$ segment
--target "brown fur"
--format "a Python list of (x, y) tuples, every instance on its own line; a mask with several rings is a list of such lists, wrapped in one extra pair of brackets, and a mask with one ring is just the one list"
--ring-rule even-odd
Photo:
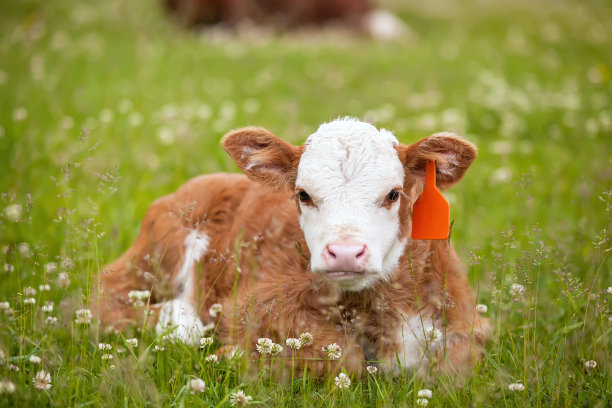
[[(202, 322), (214, 321), (207, 312), (213, 303), (222, 303), (225, 310), (217, 322), (216, 336), (226, 344), (240, 344), (244, 350), (252, 351), (258, 337), (269, 337), (284, 346), (284, 339), (310, 331), (315, 342), (299, 351), (298, 370), (307, 364), (309, 370), (318, 375), (336, 371), (341, 366), (357, 375), (363, 371), (365, 358), (393, 362), (399, 345), (397, 333), (404, 320), (416, 314), (446, 322), (446, 348), (428, 352), (428, 360), (445, 371), (468, 370), (479, 357), (488, 332), (488, 322), (478, 316), (470, 288), (454, 249), (447, 241), (414, 241), (409, 239), (398, 268), (389, 282), (380, 282), (360, 292), (341, 292), (310, 271), (308, 248), (299, 226), (297, 198), (292, 199), (297, 165), (303, 148), (290, 145), (262, 128), (247, 128), (229, 133), (222, 139), (223, 146), (247, 175), (223, 174), (201, 176), (191, 180), (174, 193), (159, 199), (149, 208), (136, 241), (128, 251), (104, 270), (101, 280), (100, 302), (92, 306), (102, 321), (120, 328), (139, 319), (143, 315), (127, 302), (127, 292), (136, 289), (151, 289), (153, 303), (172, 299), (174, 288), (171, 283), (182, 262), (184, 240), (190, 230), (197, 229), (212, 238), (207, 251), (195, 271), (199, 283), (193, 297)], [(410, 146), (397, 146), (398, 155), (405, 165), (406, 174), (400, 206), (401, 236), (410, 236), (412, 206), (423, 187), (421, 175), (426, 160), (434, 158), (444, 167), (447, 163), (443, 152), (453, 150), (456, 163), (452, 170), (438, 176), (443, 187), (457, 183), (476, 156), (475, 147), (457, 137), (436, 135)], [(338, 361), (325, 361), (321, 347), (337, 342), (343, 348), (343, 357)], [(430, 366), (423, 364), (417, 368), (423, 374)], [(285, 346), (284, 357), (291, 357), (291, 351)]]

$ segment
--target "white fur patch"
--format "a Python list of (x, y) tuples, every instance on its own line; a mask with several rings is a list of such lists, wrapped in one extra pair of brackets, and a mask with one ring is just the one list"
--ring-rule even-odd
[(158, 321), (155, 330), (158, 335), (164, 335), (164, 338), (180, 340), (186, 344), (193, 346), (199, 344), (199, 340), (205, 334), (205, 328), (194, 308), (189, 304), (179, 299), (176, 299), (171, 301), (165, 302), (160, 312)]
[(324, 249), (328, 244), (341, 240), (349, 240), (366, 245), (371, 253), (365, 268), (366, 273), (357, 279), (344, 283), (343, 290), (360, 290), (381, 279), (388, 279), (397, 265), (405, 244), (399, 240), (399, 200), (388, 209), (381, 204), (392, 189), (403, 186), (404, 176), (403, 166), (394, 147), (399, 143), (390, 131), (376, 129), (373, 125), (350, 118), (343, 118), (320, 126), (316, 133), (309, 137), (299, 163), (296, 185), (310, 195), (315, 206), (301, 205), (300, 223), (311, 253), (311, 267), (314, 272), (325, 273)]
[(207, 235), (194, 230), (188, 234), (184, 242), (185, 248), (183, 263), (174, 280), (174, 286), (179, 289), (175, 292), (175, 299), (163, 304), (155, 330), (158, 335), (166, 333), (164, 337), (180, 340), (189, 345), (194, 345), (198, 343), (205, 330), (204, 325), (197, 314), (193, 299), (196, 279), (194, 267), (207, 251), (210, 240)]

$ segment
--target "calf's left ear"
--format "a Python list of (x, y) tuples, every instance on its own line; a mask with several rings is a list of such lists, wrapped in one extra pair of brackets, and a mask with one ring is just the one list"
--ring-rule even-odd
[(418, 179), (425, 181), (425, 171), (427, 161), (432, 160), (436, 162), (436, 183), (439, 189), (447, 189), (460, 181), (468, 168), (477, 156), (477, 148), (471, 143), (452, 133), (443, 132), (434, 134), (420, 141), (408, 146), (400, 144), (397, 148), (400, 159), (403, 163), (405, 169)]
[(280, 139), (269, 131), (260, 127), (247, 127), (229, 132), (221, 140), (222, 146), (242, 171), (250, 178), (255, 181), (272, 186), (279, 189), (294, 190), (298, 164), (302, 153), (302, 148), (293, 145)]

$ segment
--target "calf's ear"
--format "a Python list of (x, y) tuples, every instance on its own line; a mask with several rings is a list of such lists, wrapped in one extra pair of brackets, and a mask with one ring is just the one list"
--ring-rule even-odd
[(475, 159), (477, 155), (477, 148), (471, 143), (454, 134), (445, 132), (434, 134), (420, 141), (408, 146), (404, 145), (399, 145), (397, 150), (406, 170), (416, 178), (425, 181), (425, 174), (426, 162), (432, 160), (436, 162), (436, 183), (439, 189), (447, 189), (460, 181), (463, 177), (466, 171)]
[(248, 127), (232, 131), (222, 138), (221, 143), (223, 147), (240, 169), (252, 180), (281, 189), (294, 190), (297, 173), (297, 168), (302, 152), (302, 148), (293, 145), (280, 139), (269, 131), (260, 127)]

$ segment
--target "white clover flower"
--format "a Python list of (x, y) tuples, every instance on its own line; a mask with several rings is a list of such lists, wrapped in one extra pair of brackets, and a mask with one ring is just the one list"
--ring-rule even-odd
[(221, 304), (217, 303), (216, 303), (212, 305), (209, 310), (209, 313), (211, 317), (215, 317), (219, 314), (222, 313), (223, 308)]
[(511, 391), (524, 391), (525, 389), (524, 385), (520, 383), (513, 383), (508, 385), (508, 389)]
[(150, 293), (151, 294), (149, 290), (139, 291), (141, 290), (133, 290), (128, 293), (128, 298), (129, 298), (131, 302), (142, 301), (146, 300), (150, 297)]
[(245, 394), (242, 390), (239, 390), (231, 394), (230, 399), (230, 403), (232, 407), (236, 407), (236, 406), (240, 407), (244, 406), (248, 404), (252, 401), (252, 397)]
[(32, 297), (33, 298), (25, 298), (23, 301), (24, 304), (36, 304), (36, 299)]
[(15, 222), (19, 221), (22, 211), (22, 206), (19, 204), (11, 204), (4, 209), (4, 214), (6, 218), (10, 221)]
[(48, 313), (49, 313), (53, 312), (54, 306), (52, 303), (48, 303), (44, 305), (43, 304), (42, 308), (41, 308), (43, 312)]
[(606, 291), (608, 294), (612, 294), (612, 286), (609, 286)]
[(0, 394), (11, 394), (15, 392), (16, 390), (14, 383), (7, 379), (3, 379), (0, 383)]
[(430, 389), (421, 389), (420, 391), (419, 389), (417, 396), (420, 397), (428, 398), (432, 398), (433, 393), (432, 392)]
[(107, 343), (99, 343), (99, 345), (98, 346), (100, 351), (108, 351), (112, 349), (112, 345)]
[(112, 365), (109, 365), (109, 369), (112, 370), (114, 370), (116, 368), (114, 364), (110, 364)]
[(36, 296), (37, 292), (36, 289), (35, 289), (31, 287), (27, 287), (25, 288), (24, 289), (24, 296), (31, 297)]
[(41, 292), (50, 291), (51, 289), (51, 288), (49, 284), (41, 284), (43, 285), (39, 285), (39, 289)]
[(75, 323), (78, 324), (83, 324), (83, 325), (91, 323), (92, 315), (90, 310), (88, 309), (78, 309), (80, 310), (76, 310), (75, 315), (76, 313)]
[(334, 380), (337, 387), (345, 389), (345, 388), (349, 388), (351, 384), (351, 381), (349, 377), (344, 373), (340, 373)]
[(113, 359), (114, 358), (112, 354), (103, 354), (101, 357), (102, 360), (104, 361), (108, 361)]
[(17, 247), (18, 251), (23, 258), (28, 258), (32, 255), (31, 250), (29, 244), (25, 243), (19, 243)]
[(377, 367), (373, 366), (367, 366), (366, 369), (367, 370), (369, 374), (373, 375), (377, 373), (378, 369)]
[(297, 350), (300, 349), (301, 345), (301, 343), (299, 339), (295, 338), (287, 338), (286, 341), (286, 345), (290, 348)]
[(274, 344), (271, 339), (267, 338), (259, 338), (257, 342), (256, 348), (259, 353), (262, 354), (270, 354), (273, 344)]
[(35, 364), (39, 364), (43, 361), (42, 360), (39, 356), (33, 355), (29, 358), (30, 363)]
[(199, 378), (195, 378), (197, 379), (194, 379), (189, 382), (190, 392), (191, 394), (200, 393), (204, 392), (206, 390), (206, 386), (204, 381)]
[(55, 273), (57, 270), (57, 263), (53, 262), (50, 262), (46, 264), (45, 263), (44, 270), (47, 273)]
[(211, 354), (205, 357), (205, 361), (216, 364), (217, 362), (218, 364), (218, 356), (214, 354)]
[(52, 316), (48, 316), (45, 320), (46, 324), (50, 325), (56, 323), (58, 321), (57, 317)]
[(117, 347), (116, 350), (116, 352), (120, 354), (125, 353), (126, 349), (122, 347)]
[(205, 325), (204, 326), (202, 329), (202, 334), (205, 335), (211, 333), (213, 330), (214, 332), (215, 324), (213, 323), (209, 323)]
[(12, 364), (8, 364), (10, 365), (8, 366), (11, 371), (18, 372), (20, 371), (20, 368), (19, 367)]
[(213, 337), (202, 337), (200, 340), (200, 348), (205, 348), (213, 344), (214, 341)]
[(131, 347), (138, 347), (138, 339), (136, 338), (129, 338), (131, 339), (126, 339), (125, 342)]
[(8, 302), (0, 302), (0, 310), (5, 310), (10, 308), (10, 303)]
[(428, 399), (424, 398), (420, 398), (416, 400), (416, 404), (420, 406), (427, 406), (429, 402)]
[(9, 273), (14, 271), (14, 265), (10, 264), (5, 264), (4, 266), (4, 270)]
[(590, 360), (585, 363), (586, 368), (590, 369), (594, 369), (598, 366), (597, 365), (596, 361), (592, 360)]
[(39, 390), (49, 390), (52, 386), (51, 382), (53, 382), (49, 373), (43, 370), (42, 370), (38, 372), (37, 373), (33, 379), (34, 386)]
[(155, 345), (154, 347), (154, 351), (158, 352), (165, 351), (165, 347), (161, 345)]
[(70, 284), (71, 281), (70, 280), (67, 273), (66, 272), (62, 272), (58, 274), (57, 283), (60, 287), (67, 288)]
[(336, 343), (332, 343), (332, 344), (325, 346), (322, 347), (322, 350), (326, 356), (328, 358), (332, 360), (336, 360), (340, 358), (342, 354), (342, 350), (340, 346)]
[(512, 284), (510, 290), (512, 294), (516, 296), (521, 295), (525, 292), (525, 288), (523, 285), (519, 284)]
[(425, 339), (429, 342), (435, 342), (442, 338), (442, 332), (438, 329), (434, 327), (431, 328), (425, 331)]
[(482, 304), (478, 304), (476, 307), (478, 313), (483, 314), (487, 313), (488, 309), (487, 305)]
[(272, 356), (276, 356), (277, 355), (283, 351), (283, 347), (279, 344), (275, 343), (273, 343), (270, 349), (270, 353)]
[(308, 346), (312, 344), (314, 339), (313, 340), (313, 335), (309, 332), (304, 332), (299, 336), (299, 340), (301, 344), (302, 347)]

